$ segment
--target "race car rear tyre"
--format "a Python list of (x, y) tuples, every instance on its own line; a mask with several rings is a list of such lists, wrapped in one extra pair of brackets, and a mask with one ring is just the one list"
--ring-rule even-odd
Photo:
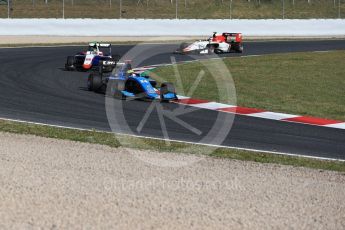
[(117, 54), (113, 55), (112, 54), (112, 58), (116, 63), (120, 61), (119, 60), (121, 59), (121, 56)]
[(115, 67), (117, 62), (111, 58), (112, 59), (106, 59), (99, 62), (98, 66), (99, 74), (103, 75), (103, 73), (108, 73), (112, 72)]
[(242, 44), (238, 44), (237, 46), (236, 44), (235, 51), (238, 53), (243, 53), (243, 45)]
[(99, 65), (98, 66), (98, 71), (99, 75), (101, 75), (102, 77), (103, 73), (112, 72), (108, 70), (109, 67), (108, 66), (104, 66), (102, 62), (100, 61)]
[(74, 70), (75, 62), (75, 57), (73, 56), (68, 56), (67, 59), (65, 66), (65, 69), (69, 71)]
[(100, 62), (98, 66), (98, 72), (101, 76), (103, 73), (103, 64)]
[(93, 73), (88, 76), (87, 87), (89, 91), (93, 91), (95, 92), (100, 91), (101, 86), (102, 88), (103, 82), (102, 84), (102, 79), (101, 75)]

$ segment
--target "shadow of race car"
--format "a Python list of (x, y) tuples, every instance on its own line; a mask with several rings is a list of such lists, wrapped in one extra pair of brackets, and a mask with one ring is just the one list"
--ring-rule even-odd
[(111, 44), (107, 44), (95, 42), (90, 42), (88, 48), (87, 52), (80, 52), (73, 56), (68, 56), (65, 65), (65, 70), (70, 71), (75, 71), (73, 70), (82, 71), (86, 71), (100, 67), (105, 68), (109, 71), (113, 69), (118, 61), (119, 61), (120, 57), (119, 55), (112, 55)]
[(109, 75), (101, 71), (95, 72), (89, 74), (87, 82), (87, 86), (88, 90), (96, 92), (101, 92), (114, 97), (120, 99), (124, 100), (128, 98), (146, 100), (159, 100), (163, 102), (167, 102), (178, 99), (177, 97), (175, 88), (173, 84), (168, 82), (162, 83), (160, 88), (156, 88), (157, 84), (155, 80), (144, 74), (135, 73), (133, 70), (130, 62), (126, 62), (122, 63), (119, 62), (113, 70), (111, 74)]

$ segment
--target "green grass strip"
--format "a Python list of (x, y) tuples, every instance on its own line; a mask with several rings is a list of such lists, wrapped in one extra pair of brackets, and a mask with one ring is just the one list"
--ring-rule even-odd
[[(180, 95), (190, 90), (197, 81), (197, 77), (201, 70), (205, 70), (205, 74), (191, 97), (195, 98), (226, 103), (228, 103), (229, 97), (220, 97), (223, 95), (216, 83), (233, 82), (236, 90), (235, 94), (238, 106), (262, 109), (270, 111), (318, 117), (345, 121), (345, 67), (344, 63), (345, 57), (345, 51), (333, 51), (329, 52), (310, 52), (264, 55), (265, 56), (242, 57), (235, 57), (209, 61), (198, 61), (191, 63), (178, 64), (177, 67), (170, 66), (162, 67), (153, 70), (152, 75), (162, 78), (166, 81), (172, 82), (176, 85), (180, 85), (176, 76), (176, 69), (178, 69), (184, 90), (178, 89)], [(206, 64), (210, 66), (215, 65), (225, 66), (231, 74), (224, 77), (209, 68), (205, 68)]]
[(165, 141), (146, 138), (135, 137), (104, 132), (78, 130), (26, 123), (2, 120), (0, 120), (0, 131), (5, 132), (19, 134), (32, 135), (49, 138), (54, 138), (64, 140), (68, 140), (94, 144), (99, 144), (109, 146), (114, 148), (123, 147), (138, 149), (151, 150), (170, 153), (169, 152), (192, 154), (204, 154), (211, 151), (210, 157), (222, 158), (246, 161), (251, 161), (263, 163), (271, 163), (301, 167), (306, 167), (315, 169), (345, 172), (345, 162), (313, 159), (301, 157), (288, 156), (268, 153), (264, 153), (224, 148), (217, 148), (194, 144), (190, 144), (178, 142), (171, 142), (168, 146)]

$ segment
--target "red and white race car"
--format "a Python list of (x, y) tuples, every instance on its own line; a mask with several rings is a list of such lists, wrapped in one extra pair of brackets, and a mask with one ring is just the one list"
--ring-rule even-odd
[(179, 48), (174, 53), (190, 54), (188, 53), (195, 54), (210, 54), (215, 53), (217, 54), (233, 52), (242, 53), (243, 51), (242, 33), (227, 33), (225, 32), (221, 34), (217, 34), (217, 32), (214, 32), (213, 36), (208, 39), (204, 40), (200, 40), (190, 44), (188, 43), (182, 43)]
[[(107, 70), (109, 72), (114, 68), (117, 62), (121, 57), (118, 55), (112, 55), (111, 44), (95, 42), (90, 42), (88, 48), (87, 52), (80, 52), (73, 56), (68, 56), (65, 66), (65, 69), (69, 71), (76, 70), (81, 71), (85, 71), (93, 69), (102, 67), (103, 70)], [(100, 50), (103, 49), (103, 51)]]

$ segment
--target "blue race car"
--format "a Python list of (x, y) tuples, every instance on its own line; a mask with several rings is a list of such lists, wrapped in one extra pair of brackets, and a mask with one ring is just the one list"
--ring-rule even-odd
[(175, 88), (172, 83), (162, 83), (160, 89), (156, 88), (157, 82), (153, 79), (146, 75), (142, 74), (135, 73), (132, 68), (130, 62), (124, 63), (118, 63), (110, 75), (106, 76), (100, 71), (89, 74), (87, 82), (87, 86), (88, 90), (96, 92), (105, 92), (116, 98), (121, 99), (132, 98), (136, 99), (153, 100), (160, 100), (163, 102), (167, 102), (178, 99), (176, 93)]

